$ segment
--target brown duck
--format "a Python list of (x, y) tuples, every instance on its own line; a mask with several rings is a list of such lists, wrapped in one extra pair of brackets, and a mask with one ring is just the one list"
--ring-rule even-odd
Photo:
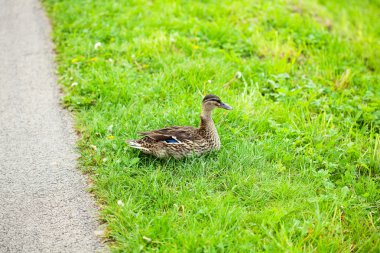
[(222, 108), (228, 110), (232, 110), (232, 107), (222, 102), (218, 96), (209, 94), (205, 96), (202, 102), (202, 110), (200, 127), (196, 128), (188, 126), (174, 126), (152, 131), (138, 133), (143, 137), (138, 140), (125, 140), (132, 148), (140, 149), (144, 153), (152, 155), (161, 158), (166, 158), (173, 157), (178, 159), (195, 154), (196, 156), (213, 150), (219, 150), (221, 145), (219, 137), (211, 114), (215, 108)]

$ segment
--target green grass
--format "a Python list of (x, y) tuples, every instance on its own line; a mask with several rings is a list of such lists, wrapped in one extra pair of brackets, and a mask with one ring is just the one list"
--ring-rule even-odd
[[(81, 137), (78, 143), (81, 167), (93, 180), (93, 190), (101, 208), (101, 217), (107, 224), (107, 236), (114, 252), (148, 251), (173, 252), (380, 252), (380, 1), (348, 1), (292, 1), (137, 1), (43, 0), (52, 19), (57, 55), (59, 79), (65, 94), (63, 103), (75, 113), (76, 126)], [(183, 160), (155, 160), (127, 147), (123, 140), (136, 137), (138, 132), (173, 125), (198, 125), (202, 94), (215, 93), (234, 108), (232, 112), (215, 111), (214, 116), (223, 146), (220, 152)], [(222, 88), (239, 70), (243, 77)], [(103, 45), (97, 49), (93, 47), (98, 41)]]

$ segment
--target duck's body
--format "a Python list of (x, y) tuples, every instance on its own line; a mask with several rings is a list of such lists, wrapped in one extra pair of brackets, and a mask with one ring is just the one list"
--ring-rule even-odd
[(209, 152), (213, 150), (219, 150), (221, 145), (219, 137), (214, 123), (211, 116), (211, 113), (214, 108), (219, 107), (230, 110), (233, 108), (221, 102), (217, 96), (213, 95), (207, 95), (203, 100), (201, 123), (199, 128), (196, 128), (188, 126), (175, 126), (147, 132), (139, 133), (144, 138), (137, 140), (128, 140), (126, 141), (131, 147), (139, 149), (146, 154), (150, 154), (159, 158), (166, 158), (173, 157), (177, 159), (193, 155), (198, 155)]
[(139, 140), (128, 141), (131, 147), (141, 149), (144, 153), (153, 155), (159, 158), (167, 158), (169, 157), (180, 158), (194, 154), (197, 155), (211, 151), (220, 149), (220, 140), (217, 132), (215, 126), (211, 127), (207, 122), (203, 124), (204, 120), (201, 119), (201, 128), (196, 128), (188, 126), (175, 126), (152, 131), (139, 133), (143, 138)]

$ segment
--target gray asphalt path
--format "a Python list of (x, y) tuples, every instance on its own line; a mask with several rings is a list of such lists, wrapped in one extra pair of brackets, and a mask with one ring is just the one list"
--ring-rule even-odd
[(49, 36), (50, 27), (38, 0), (0, 0), (0, 252), (92, 252), (101, 251), (101, 246), (94, 232), (97, 228), (96, 211), (93, 201), (86, 191), (86, 181), (75, 165), (77, 156), (74, 151), (75, 137), (69, 117), (59, 106), (59, 91), (56, 82), (52, 46)]

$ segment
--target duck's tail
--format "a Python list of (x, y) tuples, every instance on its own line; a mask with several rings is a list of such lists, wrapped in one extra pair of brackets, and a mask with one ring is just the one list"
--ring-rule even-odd
[(130, 147), (146, 151), (150, 151), (148, 149), (144, 147), (139, 143), (135, 140), (126, 140), (126, 142)]

